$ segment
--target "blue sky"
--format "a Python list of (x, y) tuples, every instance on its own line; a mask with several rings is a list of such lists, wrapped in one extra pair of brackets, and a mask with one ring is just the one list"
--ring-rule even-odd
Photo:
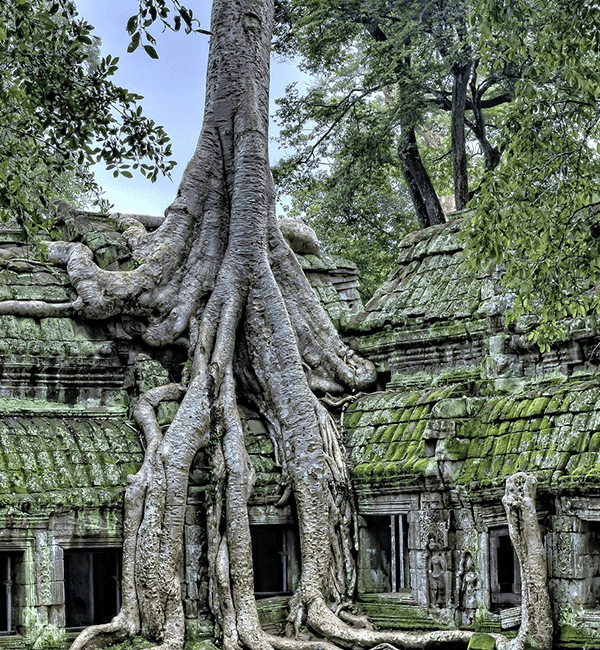
[[(76, 0), (79, 12), (96, 28), (95, 32), (102, 40), (102, 55), (119, 56), (119, 69), (114, 78), (116, 83), (144, 96), (143, 104), (145, 114), (164, 126), (172, 141), (173, 157), (178, 163), (172, 174), (173, 180), (159, 178), (153, 185), (139, 174), (132, 179), (116, 178), (99, 167), (94, 170), (99, 182), (105, 190), (105, 196), (114, 206), (114, 211), (157, 215), (161, 215), (175, 196), (180, 176), (195, 147), (201, 125), (204, 100), (205, 73), (208, 50), (208, 37), (200, 34), (161, 32), (159, 26), (150, 31), (157, 40), (158, 60), (153, 60), (140, 49), (130, 55), (126, 51), (129, 41), (125, 28), (128, 18), (137, 11), (137, 0)], [(272, 114), (274, 110), (274, 98), (283, 95), (286, 84), (304, 78), (293, 63), (272, 61), (271, 88)], [(210, 23), (210, 2), (205, 0), (189, 0), (186, 4), (206, 29)], [(270, 153), (272, 163), (281, 155), (276, 143), (272, 143)]]

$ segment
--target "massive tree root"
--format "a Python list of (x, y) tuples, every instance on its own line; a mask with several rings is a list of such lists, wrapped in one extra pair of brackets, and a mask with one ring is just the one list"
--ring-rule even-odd
[(510, 536), (521, 567), (522, 589), (522, 621), (518, 636), (509, 643), (508, 650), (525, 650), (532, 648), (548, 650), (552, 647), (553, 623), (548, 587), (546, 551), (537, 517), (536, 504), (537, 481), (534, 476), (521, 473), (507, 478), (505, 494), (502, 500), (507, 516)]
[[(122, 610), (111, 623), (86, 629), (73, 644), (73, 650), (117, 640), (141, 632), (166, 649), (181, 649), (185, 639), (180, 575), (183, 558), (183, 532), (189, 472), (194, 455), (204, 447), (211, 460), (213, 491), (207, 505), (210, 605), (221, 630), (225, 650), (293, 650), (341, 647), (371, 647), (385, 642), (404, 648), (429, 648), (444, 642), (465, 646), (472, 633), (463, 631), (421, 633), (377, 632), (361, 624), (358, 617), (342, 610), (353, 594), (355, 583), (350, 485), (342, 444), (335, 426), (313, 392), (351, 390), (367, 385), (375, 378), (371, 364), (358, 358), (338, 337), (276, 225), (267, 149), (269, 58), (274, 0), (214, 0), (204, 123), (197, 149), (185, 172), (177, 196), (158, 229), (149, 232), (141, 221), (125, 216), (119, 223), (140, 265), (131, 272), (108, 272), (97, 268), (90, 250), (81, 244), (51, 243), (48, 254), (66, 267), (80, 300), (61, 306), (91, 319), (127, 314), (145, 318), (148, 325), (143, 335), (147, 343), (159, 346), (186, 339), (193, 368), (186, 386), (167, 385), (143, 395), (134, 414), (146, 438), (145, 460), (125, 493)], [(323, 640), (308, 642), (270, 636), (261, 630), (254, 594), (252, 558), (247, 504), (253, 489), (254, 475), (245, 445), (235, 397), (240, 391), (255, 405), (268, 426), (287, 485), (285, 495), (295, 499), (301, 541), (302, 565), (299, 587), (289, 603), (294, 630), (304, 623)], [(181, 400), (177, 414), (166, 433), (158, 427), (155, 412), (160, 400)], [(14, 313), (24, 313), (25, 305), (10, 305)], [(29, 305), (36, 313), (44, 314), (43, 305)]]

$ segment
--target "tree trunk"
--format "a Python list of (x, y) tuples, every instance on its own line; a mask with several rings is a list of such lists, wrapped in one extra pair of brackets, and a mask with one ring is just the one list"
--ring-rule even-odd
[(465, 130), (464, 122), (468, 85), (471, 68), (471, 62), (458, 63), (453, 66), (452, 110), (451, 131), (451, 137), (453, 160), (453, 169), (455, 204), (457, 210), (464, 210), (469, 200), (469, 195)]
[(402, 163), (402, 156), (400, 156), (402, 171), (416, 214), (418, 221), (422, 228), (428, 227), (431, 225), (426, 206), (424, 202), (417, 182), (412, 173), (411, 168), (407, 165)]
[(403, 128), (402, 143), (398, 150), (400, 164), (411, 195), (416, 212), (420, 222), (425, 227), (445, 223), (445, 217), (435, 190), (428, 173), (423, 164), (418, 148), (414, 127)]
[(508, 644), (508, 650), (550, 650), (552, 646), (553, 628), (552, 613), (548, 588), (546, 550), (542, 537), (536, 511), (536, 500), (537, 480), (531, 475), (519, 473), (507, 478), (505, 494), (502, 500), (507, 516), (510, 536), (521, 566), (522, 590), (522, 621), (518, 636)]

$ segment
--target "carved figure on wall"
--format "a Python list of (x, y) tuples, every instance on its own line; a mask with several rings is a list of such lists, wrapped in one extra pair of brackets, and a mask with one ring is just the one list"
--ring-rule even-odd
[(431, 607), (441, 608), (445, 606), (446, 602), (446, 586), (445, 582), (446, 564), (445, 555), (442, 550), (434, 535), (430, 534), (427, 546), (429, 554), (428, 563), (428, 580), (429, 602)]
[(476, 593), (477, 595), (478, 576), (475, 568), (475, 564), (471, 553), (467, 551), (462, 557), (457, 578), (458, 606), (468, 613), (467, 610), (475, 610), (477, 606)]

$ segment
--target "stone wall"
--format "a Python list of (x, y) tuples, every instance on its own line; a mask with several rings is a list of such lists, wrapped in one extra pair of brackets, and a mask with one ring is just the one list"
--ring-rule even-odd
[(383, 626), (432, 628), (444, 624), (515, 634), (520, 624), (520, 570), (509, 540), (506, 517), (501, 501), (507, 476), (522, 470), (538, 477), (538, 514), (548, 552), (551, 593), (557, 627), (556, 646), (600, 648), (600, 416), (599, 331), (595, 316), (567, 321), (570, 340), (555, 343), (543, 354), (526, 337), (533, 323), (526, 317), (506, 329), (503, 318), (512, 300), (502, 287), (502, 274), (496, 269), (468, 270), (462, 255), (461, 224), (460, 220), (414, 233), (403, 240), (397, 270), (362, 311), (342, 319), (342, 327), (357, 351), (374, 361), (380, 375), (379, 391), (356, 400), (343, 414), (360, 514), (367, 520), (373, 513), (407, 517), (411, 588), (394, 591), (373, 579), (373, 553), (390, 553), (389, 548), (373, 549), (377, 541), (365, 533), (359, 559), (363, 607)]

